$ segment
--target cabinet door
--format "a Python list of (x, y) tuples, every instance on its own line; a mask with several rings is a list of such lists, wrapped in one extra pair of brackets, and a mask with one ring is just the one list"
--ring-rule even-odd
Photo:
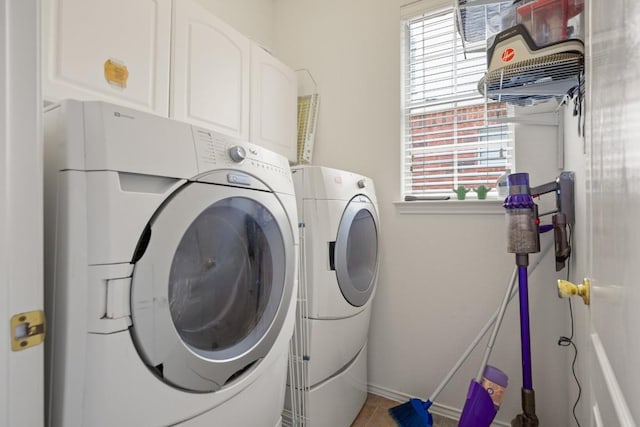
[(170, 114), (173, 118), (244, 139), (248, 139), (249, 120), (250, 44), (249, 39), (219, 19), (214, 14), (193, 1), (181, 0), (175, 3), (174, 17), (172, 63), (172, 92)]
[(67, 98), (83, 100), (103, 100), (167, 116), (168, 112), (171, 21), (171, 0), (44, 0), (43, 5), (43, 55), (43, 92), (46, 101), (57, 101)]
[(253, 42), (251, 52), (251, 124), (250, 141), (285, 156), (292, 162), (297, 161), (297, 132), (296, 128), (297, 112), (297, 79), (294, 71), (267, 52), (258, 45)]

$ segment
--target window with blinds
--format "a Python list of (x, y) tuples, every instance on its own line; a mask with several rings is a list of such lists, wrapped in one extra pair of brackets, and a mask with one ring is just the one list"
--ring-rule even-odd
[[(495, 181), (507, 169), (513, 169), (513, 133), (510, 125), (498, 119), (507, 116), (507, 103), (487, 100), (477, 91), (477, 84), (486, 71), (486, 54), (484, 49), (468, 49), (466, 53), (460, 36), (456, 28), (455, 9), (451, 9), (415, 16), (403, 21), (403, 55), (404, 67), (403, 110), (404, 116), (403, 143), (403, 195), (442, 195), (453, 196), (452, 190), (462, 185), (473, 190), (482, 184), (493, 189), (487, 198), (496, 198)], [(473, 197), (474, 192), (469, 192), (468, 197)]]

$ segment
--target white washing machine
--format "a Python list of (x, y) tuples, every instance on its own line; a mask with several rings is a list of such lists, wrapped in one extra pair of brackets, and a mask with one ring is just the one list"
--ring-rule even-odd
[(47, 426), (163, 426), (179, 424), (189, 426), (278, 426), (284, 400), (288, 347), (295, 320), (298, 233), (294, 189), (287, 159), (260, 147), (179, 122), (101, 102), (66, 101), (45, 113), (45, 162), (46, 304), (50, 327), (47, 339)]
[(303, 319), (298, 321), (298, 329), (308, 330), (309, 352), (302, 356), (307, 366), (305, 370), (308, 395), (305, 406), (305, 415), (313, 426), (349, 426), (366, 400), (367, 388), (367, 340), (372, 301), (375, 293), (379, 260), (379, 230), (378, 211), (374, 183), (370, 178), (346, 171), (317, 166), (299, 166), (292, 168), (300, 223), (301, 274), (300, 281), (306, 301)]

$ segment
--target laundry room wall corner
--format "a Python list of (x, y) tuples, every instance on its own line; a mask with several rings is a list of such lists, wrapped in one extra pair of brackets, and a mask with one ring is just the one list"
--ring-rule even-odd
[(240, 32), (257, 42), (264, 47), (270, 50), (274, 49), (275, 22), (274, 17), (274, 11), (275, 9), (273, 0), (254, 0), (248, 1), (226, 0), (195, 0), (200, 4)]
[[(499, 210), (489, 215), (406, 215), (398, 213), (393, 204), (400, 199), (400, 128), (400, 5), (407, 1), (389, 2), (383, 0), (342, 2), (335, 0), (316, 2), (309, 0), (277, 0), (275, 44), (281, 58), (295, 69), (306, 68), (313, 74), (322, 101), (318, 119), (313, 164), (349, 170), (370, 176), (376, 182), (381, 232), (381, 261), (377, 293), (373, 303), (369, 341), (369, 384), (372, 390), (383, 391), (402, 399), (410, 395), (425, 397), (434, 389), (470, 340), (499, 305), (513, 265), (512, 257), (506, 252), (504, 218)], [(546, 418), (564, 411), (567, 380), (557, 373), (564, 358), (553, 342), (544, 341), (561, 310), (556, 296), (543, 286), (553, 280), (554, 275), (540, 273), (555, 270), (552, 257), (544, 261), (532, 283), (539, 283), (530, 299), (554, 316), (531, 314), (537, 325), (534, 344), (541, 364), (549, 363), (554, 367), (542, 373), (541, 382), (548, 394), (542, 399)], [(512, 344), (520, 341), (514, 304), (507, 313), (507, 319), (497, 342), (493, 360), (517, 379), (519, 373), (519, 357)], [(463, 408), (469, 378), (474, 377), (479, 357), (475, 354), (441, 396), (441, 403), (450, 408)], [(535, 162), (555, 164), (555, 153), (534, 149), (530, 144), (527, 149)], [(505, 413), (516, 412), (520, 397), (516, 391), (503, 402)], [(536, 182), (548, 182), (556, 171), (533, 169)], [(544, 137), (531, 133), (531, 142)]]

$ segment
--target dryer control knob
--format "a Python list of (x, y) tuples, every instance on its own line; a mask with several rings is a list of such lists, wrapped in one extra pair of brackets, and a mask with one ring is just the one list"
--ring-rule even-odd
[(236, 146), (231, 147), (228, 151), (228, 153), (230, 157), (234, 162), (238, 163), (243, 161), (246, 157), (246, 153), (245, 149), (241, 146), (236, 145)]
[(362, 179), (358, 181), (357, 180), (357, 184), (358, 188), (365, 188), (365, 181), (366, 180)]

